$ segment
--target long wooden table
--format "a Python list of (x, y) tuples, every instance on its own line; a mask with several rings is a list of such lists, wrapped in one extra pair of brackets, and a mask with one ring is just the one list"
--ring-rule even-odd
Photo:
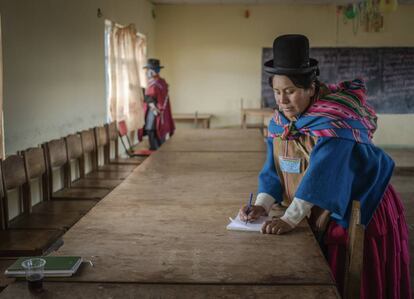
[[(280, 236), (230, 231), (225, 230), (229, 216), (235, 216), (241, 204), (246, 202), (249, 193), (257, 189), (257, 175), (265, 159), (265, 152), (258, 147), (256, 151), (240, 152), (213, 151), (207, 152), (186, 152), (161, 150), (152, 155), (125, 180), (64, 235), (64, 244), (55, 255), (80, 255), (93, 262), (93, 267), (84, 265), (74, 277), (62, 279), (49, 279), (44, 285), (48, 295), (60, 298), (99, 298), (101, 294), (121, 298), (138, 296), (142, 298), (213, 298), (226, 296), (256, 298), (339, 298), (328, 266), (309, 227), (304, 220), (293, 233)], [(13, 284), (0, 294), (0, 298), (30, 298), (24, 282)], [(197, 130), (197, 136), (215, 145), (214, 130)], [(182, 140), (178, 135), (167, 142), (170, 147), (185, 148), (178, 143)], [(216, 136), (225, 137), (224, 131), (219, 131)], [(231, 145), (231, 136), (225, 140)], [(241, 132), (229, 132), (233, 136)], [(261, 133), (256, 132), (258, 141)]]

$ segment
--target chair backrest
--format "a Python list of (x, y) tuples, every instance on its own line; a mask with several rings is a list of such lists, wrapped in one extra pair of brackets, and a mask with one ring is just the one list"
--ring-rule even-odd
[(27, 197), (27, 188), (23, 188), (27, 186), (27, 179), (23, 157), (19, 155), (14, 154), (9, 156), (2, 162), (1, 167), (3, 176), (4, 194), (4, 200), (3, 207), (4, 211), (5, 223), (6, 229), (8, 225), (9, 214), (8, 207), (8, 192), (14, 189), (18, 190), (19, 201), (23, 201), (23, 213), (29, 213), (31, 208), (31, 201)]
[(360, 298), (360, 289), (362, 274), (364, 250), (364, 239), (365, 229), (360, 220), (360, 202), (355, 200), (352, 203), (351, 217), (350, 217), (348, 233), (349, 239), (347, 247), (346, 258), (345, 278), (344, 289), (344, 294), (343, 298), (348, 299), (356, 299)]
[[(0, 168), (0, 209), (0, 230), (5, 230), (6, 228), (6, 220), (5, 209), (7, 206), (7, 204), (5, 202), (5, 200), (3, 188), (3, 183), (1, 167)], [(0, 158), (0, 165), (2, 164), (2, 160)]]
[(109, 140), (112, 141), (117, 141), (118, 139), (118, 132), (116, 123), (115, 121), (105, 125), (106, 129), (107, 127), (107, 132)]
[(4, 179), (4, 183), (5, 193), (7, 197), (7, 191), (14, 189), (19, 188), (24, 185), (27, 181), (23, 157), (18, 155), (9, 155), (2, 163), (2, 171)]
[(87, 154), (91, 152), (95, 151), (95, 140), (94, 133), (93, 129), (88, 129), (90, 130), (85, 130), (80, 132), (82, 145), (83, 152)]
[(38, 147), (36, 148), (29, 148), (22, 152), (23, 157), (25, 165), (28, 183), (30, 199), (30, 212), (31, 208), (32, 202), (31, 204), (30, 181), (32, 179), (41, 179), (42, 185), (42, 190), (43, 200), (45, 201), (49, 199), (48, 188), (48, 182), (46, 160), (46, 156), (43, 148)]
[(65, 140), (62, 138), (58, 139), (47, 142), (44, 146), (46, 154), (48, 185), (48, 197), (52, 197), (51, 196), (53, 192), (54, 180), (54, 168), (58, 168), (63, 169), (63, 186), (67, 188), (69, 183), (68, 180), (68, 161)]
[[(92, 166), (91, 164), (92, 170), (95, 170), (97, 166), (96, 165), (96, 158), (97, 154), (94, 129), (90, 129), (88, 130), (84, 130), (80, 132), (81, 139), (83, 152), (84, 156), (86, 154), (91, 160)], [(85, 173), (87, 168), (86, 167), (86, 160), (82, 158), (80, 166), (80, 172), (81, 178), (84, 178)]]
[(22, 152), (27, 174), (28, 180), (42, 177), (46, 172), (46, 167), (44, 150), (43, 149), (38, 147), (39, 148), (30, 148)]
[(49, 168), (58, 167), (60, 167), (66, 164), (68, 160), (67, 155), (65, 142), (63, 138), (58, 139), (50, 141), (46, 143), (46, 146), (47, 158)]
[(105, 128), (107, 132), (108, 140), (107, 146), (105, 148), (104, 154), (105, 164), (111, 163), (110, 162), (111, 158), (111, 154), (112, 144), (113, 144), (114, 153), (113, 155), (114, 157), (118, 157), (119, 153), (118, 148), (118, 132), (116, 123), (115, 121), (108, 124), (105, 124)]
[(70, 161), (74, 159), (79, 159), (83, 156), (83, 152), (81, 136), (78, 134), (73, 134), (69, 135), (64, 138), (65, 140), (68, 160)]
[(125, 120), (123, 120), (118, 122), (118, 132), (121, 137), (125, 136), (129, 133), (128, 132), (127, 126)]
[(82, 179), (84, 176), (84, 169), (85, 165), (84, 158), (84, 153), (83, 151), (81, 135), (79, 134), (72, 134), (65, 137), (65, 141), (68, 159), (68, 165), (67, 169), (68, 173), (67, 175), (68, 181), (68, 187), (70, 187), (72, 182), (72, 174), (71, 161), (74, 159), (79, 168), (80, 176)]
[[(125, 120), (123, 120), (118, 122), (118, 133), (122, 144), (124, 148), (126, 153), (131, 157), (133, 156), (131, 152), (132, 150), (132, 145), (128, 135), (128, 130), (127, 125)], [(126, 139), (126, 143), (125, 141), (124, 139)]]
[(95, 127), (95, 132), (96, 144), (97, 150), (99, 147), (106, 146), (108, 143), (108, 137), (107, 132), (104, 126), (99, 126), (101, 127)]
[(108, 147), (109, 143), (107, 131), (105, 127), (103, 126), (99, 126), (101, 127), (95, 127), (94, 131), (95, 131), (96, 151), (95, 160), (95, 164), (97, 167), (99, 166), (100, 148), (103, 148), (104, 152), (103, 153), (104, 160), (104, 164), (108, 163)]

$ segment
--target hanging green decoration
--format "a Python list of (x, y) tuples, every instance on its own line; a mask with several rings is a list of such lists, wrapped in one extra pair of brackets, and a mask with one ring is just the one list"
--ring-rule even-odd
[(357, 14), (355, 8), (354, 10), (354, 5), (350, 4), (349, 5), (348, 4), (344, 10), (344, 16), (348, 19), (350, 20), (355, 18)]

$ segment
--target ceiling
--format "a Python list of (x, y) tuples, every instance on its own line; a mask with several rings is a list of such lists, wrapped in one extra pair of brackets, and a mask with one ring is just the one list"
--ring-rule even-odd
[[(300, 4), (321, 5), (328, 4), (341, 5), (345, 4), (361, 2), (362, 1), (342, 0), (153, 0), (152, 3), (157, 4), (217, 4), (230, 5), (235, 4), (252, 5), (259, 4), (257, 5), (266, 4)], [(414, 4), (414, 0), (398, 0), (398, 4)]]

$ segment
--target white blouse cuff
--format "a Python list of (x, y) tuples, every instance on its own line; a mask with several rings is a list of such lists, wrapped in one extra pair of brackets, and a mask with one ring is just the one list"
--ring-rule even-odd
[(265, 209), (267, 214), (270, 212), (271, 208), (275, 202), (275, 199), (270, 195), (266, 193), (259, 193), (256, 198), (255, 205), (261, 206)]
[(311, 209), (313, 205), (313, 204), (303, 200), (295, 197), (294, 199), (286, 210), (284, 215), (280, 218), (286, 222), (293, 227), (297, 226), (306, 216), (310, 217)]

